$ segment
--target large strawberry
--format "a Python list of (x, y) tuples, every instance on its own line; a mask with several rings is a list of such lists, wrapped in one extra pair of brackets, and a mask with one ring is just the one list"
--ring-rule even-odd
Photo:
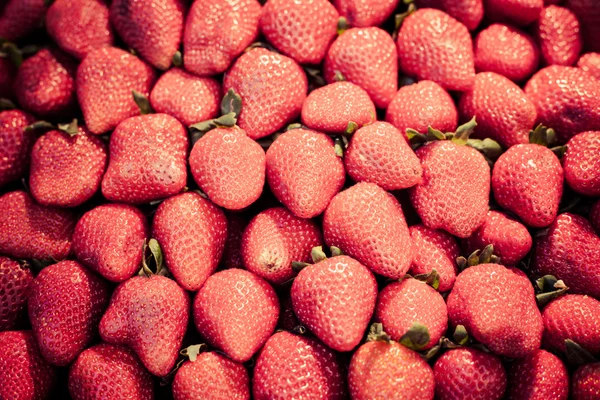
[(239, 362), (246, 362), (258, 351), (272, 334), (276, 326), (279, 313), (279, 302), (275, 291), (266, 281), (249, 271), (238, 269), (228, 269), (216, 273), (208, 278), (196, 296), (193, 305), (194, 322), (199, 333), (211, 345), (222, 351), (233, 360)]
[(231, 268), (244, 268), (244, 264), (241, 247), (242, 247), (242, 237), (248, 223), (247, 218), (243, 215), (238, 213), (226, 213), (227, 225), (227, 238), (224, 247), (221, 263), (224, 269)]
[(525, 26), (530, 24), (538, 19), (544, 5), (544, 0), (484, 0), (485, 8), (485, 16), (493, 20), (508, 21), (521, 26)]
[(569, 391), (569, 374), (564, 364), (560, 358), (549, 352), (540, 349), (525, 357), (514, 361), (508, 369), (508, 383), (507, 398), (510, 400), (519, 400), (523, 399), (536, 400), (552, 399), (561, 400), (567, 400)]
[(600, 53), (587, 53), (582, 55), (579, 59), (577, 63), (577, 67), (592, 75), (595, 79), (600, 80)]
[(44, 0), (5, 0), (1, 2), (0, 15), (0, 37), (6, 40), (15, 41), (29, 34), (39, 27), (42, 21), (47, 8), (47, 2)]
[(600, 197), (600, 157), (597, 155), (600, 154), (600, 131), (590, 131), (577, 134), (570, 139), (567, 145), (567, 150), (563, 159), (563, 166), (566, 182), (573, 190), (584, 195)]
[(361, 182), (335, 196), (325, 211), (323, 222), (324, 239), (328, 246), (335, 246), (361, 263), (376, 273), (392, 279), (398, 279), (404, 276), (411, 264), (412, 256), (411, 240), (407, 225), (401, 208), (397, 200), (391, 195), (373, 183)]
[(379, 26), (392, 15), (400, 0), (332, 0), (334, 4), (341, 16), (345, 17), (350, 25), (356, 27), (364, 27)]
[(44, 358), (54, 365), (63, 366), (72, 362), (96, 337), (99, 323), (109, 301), (109, 289), (104, 280), (75, 261), (62, 261), (43, 269), (31, 284), (28, 302), (28, 312), (33, 331)]
[(27, 113), (19, 110), (0, 111), (0, 187), (23, 177), (28, 169), (30, 157), (30, 153), (36, 139), (36, 135), (34, 131), (24, 129), (29, 125), (34, 122), (34, 118)]
[(211, 202), (194, 192), (187, 192), (168, 199), (161, 203), (156, 212), (153, 225), (153, 236), (160, 242), (167, 266), (178, 282), (185, 290), (198, 291), (204, 282), (216, 269), (222, 254), (227, 236), (227, 221), (223, 212)]
[(536, 33), (537, 39), (540, 45), (541, 53), (545, 64), (550, 65), (573, 65), (578, 60), (583, 44), (580, 29), (580, 25), (578, 19), (569, 9), (554, 5), (550, 5), (542, 10), (536, 25)]
[(600, 37), (600, 3), (594, 0), (566, 0), (564, 5), (575, 14), (580, 22), (583, 37), (585, 45), (590, 51), (600, 51), (600, 44), (598, 40)]
[(31, 284), (33, 280), (33, 274), (30, 268), (25, 263), (21, 263), (8, 257), (0, 256), (0, 331), (11, 330), (17, 328), (24, 319), (26, 312), (26, 306)]
[(596, 362), (581, 366), (581, 367), (574, 372), (572, 379), (572, 388), (571, 395), (574, 400), (592, 400), (597, 399), (600, 394), (600, 362)]
[(462, 23), (471, 31), (475, 30), (479, 25), (483, 17), (484, 10), (483, 7), (483, 0), (416, 0), (415, 3), (418, 8), (434, 8), (442, 10)]

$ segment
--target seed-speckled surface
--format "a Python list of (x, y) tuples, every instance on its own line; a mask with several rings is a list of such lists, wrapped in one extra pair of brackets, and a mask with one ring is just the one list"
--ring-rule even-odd
[(367, 27), (378, 26), (388, 19), (395, 10), (399, 0), (333, 0), (333, 3), (341, 16), (345, 17), (351, 26), (356, 27)]
[(576, 400), (593, 400), (600, 397), (600, 363), (596, 362), (596, 363), (587, 364), (582, 366), (577, 370), (575, 372), (573, 376), (572, 389), (572, 397)]
[(483, 5), (483, 0), (416, 0), (415, 5), (419, 8), (434, 8), (442, 10), (465, 25), (471, 31), (476, 29), (482, 20), (484, 12)]
[(600, 196), (600, 131), (591, 131), (578, 134), (570, 139), (567, 145), (567, 151), (563, 158), (563, 165), (566, 183), (574, 190), (584, 195), (591, 196)]
[(279, 314), (279, 301), (274, 290), (266, 281), (249, 271), (238, 269), (228, 269), (216, 273), (207, 279), (195, 298), (193, 308), (195, 326), (203, 338), (211, 345), (221, 350), (234, 361), (241, 362), (246, 362), (257, 352), (272, 334), (275, 328)]
[(539, 16), (536, 27), (536, 34), (540, 47), (542, 56), (546, 65), (565, 65), (569, 66), (575, 64), (583, 47), (583, 43), (580, 31), (580, 25), (578, 19), (569, 9), (554, 5), (550, 5), (542, 10)]
[(577, 17), (580, 22), (582, 31), (582, 35), (587, 48), (591, 51), (600, 51), (600, 43), (597, 38), (600, 38), (600, 3), (594, 0), (566, 0), (564, 6), (570, 9)]
[(0, 331), (12, 330), (19, 327), (21, 322), (25, 321), (27, 299), (29, 295), (29, 289), (34, 277), (32, 271), (27, 265), (23, 265), (17, 261), (7, 257), (0, 256)]
[(492, 20), (497, 21), (510, 21), (510, 22), (520, 26), (525, 26), (530, 24), (538, 19), (544, 5), (544, 0), (485, 0), (485, 15)]
[(549, 352), (541, 349), (526, 357), (513, 362), (508, 369), (508, 382), (507, 399), (512, 400), (520, 400), (524, 399), (533, 400), (544, 400), (548, 399), (567, 400), (569, 391), (569, 375), (567, 370), (561, 359)]
[(598, 80), (600, 80), (600, 53), (586, 53), (580, 57), (577, 63), (577, 67), (578, 67), (591, 75)]
[(34, 117), (20, 110), (9, 110), (0, 112), (0, 187), (8, 183), (19, 179), (24, 176), (29, 167), (30, 153), (36, 139), (36, 133), (33, 131), (25, 131), (25, 127), (29, 125), (35, 121)]
[(0, 37), (9, 41), (15, 41), (25, 36), (35, 30), (43, 19), (47, 8), (45, 0), (6, 0), (2, 2), (2, 9), (0, 12)]

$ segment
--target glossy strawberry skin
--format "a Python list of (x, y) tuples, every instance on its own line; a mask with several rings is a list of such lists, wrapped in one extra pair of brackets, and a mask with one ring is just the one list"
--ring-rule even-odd
[(541, 52), (545, 64), (550, 65), (564, 65), (569, 66), (575, 64), (583, 47), (583, 43), (580, 31), (580, 25), (576, 16), (569, 9), (559, 6), (551, 5), (544, 8), (540, 14), (536, 27), (537, 40), (540, 44)]
[(23, 322), (27, 307), (27, 299), (29, 295), (29, 289), (34, 278), (31, 269), (26, 265), (10, 258), (6, 257), (0, 256), (0, 332), (15, 329)]
[(42, 21), (47, 8), (45, 0), (6, 0), (2, 2), (2, 9), (0, 12), (0, 37), (8, 41), (15, 41), (31, 33), (39, 26), (38, 24)]
[(570, 139), (567, 145), (567, 151), (564, 156), (563, 161), (563, 165), (566, 183), (574, 190), (581, 194), (589, 196), (600, 196), (600, 158), (597, 156), (600, 151), (600, 131), (581, 132)]
[(587, 53), (582, 55), (579, 59), (577, 63), (577, 67), (588, 73), (594, 77), (595, 79), (600, 80), (600, 53)]
[(345, 17), (351, 26), (363, 28), (380, 25), (392, 15), (400, 0), (334, 0), (333, 3), (337, 9), (341, 16)]
[(483, 17), (484, 10), (483, 7), (483, 0), (417, 0), (415, 3), (418, 8), (435, 8), (445, 12), (462, 23), (471, 31), (475, 30), (479, 25)]
[(36, 135), (34, 131), (26, 131), (25, 128), (36, 120), (28, 113), (18, 110), (8, 110), (0, 112), (0, 187), (1, 187), (24, 176), (29, 166), (31, 150), (36, 140)]
[(544, 350), (538, 350), (527, 357), (514, 361), (508, 369), (508, 382), (507, 399), (512, 400), (528, 399), (531, 400), (542, 400), (546, 399), (567, 400), (569, 391), (569, 375), (567, 370), (561, 359), (549, 352)]
[(222, 254), (227, 236), (227, 221), (223, 212), (211, 202), (194, 192), (188, 192), (166, 199), (158, 208), (155, 215), (153, 225), (153, 237), (157, 239), (161, 246), (167, 267), (181, 286), (186, 290), (195, 291), (199, 289), (205, 281), (216, 269)]
[(493, 20), (508, 21), (520, 26), (525, 26), (530, 24), (538, 19), (544, 5), (544, 0), (485, 0), (485, 15)]
[(592, 400), (596, 398), (600, 395), (600, 363), (596, 362), (581, 366), (574, 374), (572, 380), (572, 398), (575, 400)]

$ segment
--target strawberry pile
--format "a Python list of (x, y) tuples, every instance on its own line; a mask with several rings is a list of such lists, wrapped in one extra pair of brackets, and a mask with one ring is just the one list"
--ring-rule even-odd
[(600, 0), (0, 0), (0, 400), (94, 399), (360, 400), (431, 399), (600, 400)]

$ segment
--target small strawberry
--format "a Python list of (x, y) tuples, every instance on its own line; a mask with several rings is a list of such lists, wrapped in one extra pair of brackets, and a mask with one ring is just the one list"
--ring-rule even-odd
[(586, 47), (591, 51), (600, 51), (600, 43), (598, 40), (600, 37), (600, 3), (594, 0), (566, 0), (564, 2), (566, 7), (574, 13), (580, 22), (582, 35)]
[(596, 232), (600, 234), (600, 200), (598, 200), (593, 205), (589, 215), (589, 220), (596, 230)]
[(292, 334), (282, 331), (274, 334), (265, 344), (256, 361), (252, 382), (253, 398), (257, 400), (268, 400), (278, 398), (289, 398), (294, 397), (315, 400), (341, 400), (347, 398), (345, 375), (335, 353), (317, 340)]
[(28, 169), (30, 161), (30, 153), (36, 139), (36, 133), (32, 130), (26, 130), (25, 128), (34, 122), (34, 118), (27, 113), (19, 110), (0, 111), (0, 187), (17, 180), (23, 177)]
[(134, 351), (148, 371), (154, 375), (162, 377), (168, 374), (175, 364), (188, 323), (190, 303), (189, 295), (174, 281), (163, 276), (153, 275), (149, 277), (143, 276), (133, 277), (118, 286), (112, 296), (109, 306), (100, 323), (100, 334), (103, 340), (109, 343), (126, 345)]
[(16, 71), (15, 65), (13, 63), (8, 57), (4, 56), (0, 56), (0, 98), (4, 98), (11, 99), (14, 97), (13, 90), (13, 84)]
[(109, 300), (109, 289), (104, 280), (75, 261), (62, 261), (43, 269), (30, 286), (30, 294), (28, 300), (28, 312), (33, 332), (40, 347), (41, 352), (45, 359), (52, 364), (59, 366), (64, 366), (72, 362), (78, 355), (82, 351), (91, 344), (97, 334), (98, 325)]
[(400, 0), (333, 0), (333, 3), (341, 16), (345, 17), (351, 26), (363, 28), (382, 25), (381, 24), (393, 14)]
[(68, 382), (69, 392), (73, 400), (81, 400), (107, 398), (129, 398), (143, 400), (150, 400), (154, 398), (152, 376), (148, 373), (134, 353), (125, 347), (109, 344), (101, 343), (82, 352), (70, 368)]
[(4, 0), (1, 2), (0, 15), (0, 37), (9, 41), (15, 41), (29, 34), (39, 27), (45, 15), (48, 3), (44, 0)]
[(525, 26), (530, 24), (538, 19), (544, 5), (544, 0), (484, 0), (485, 10), (485, 16), (495, 21), (509, 21), (520, 26)]
[(507, 387), (507, 379), (505, 370), (500, 359), (493, 355), (471, 348), (452, 349), (445, 353), (436, 361), (434, 366), (436, 399), (443, 400), (474, 399), (482, 399), (501, 400)]
[(600, 159), (597, 154), (600, 154), (600, 131), (591, 131), (577, 134), (570, 139), (567, 145), (567, 150), (564, 156), (563, 165), (566, 183), (575, 191), (584, 195), (600, 197)]
[(0, 332), (17, 328), (24, 319), (26, 312), (27, 299), (29, 295), (30, 287), (34, 277), (30, 268), (25, 264), (7, 257), (0, 256)]
[(588, 73), (598, 80), (600, 80), (600, 53), (587, 53), (582, 55), (579, 59), (577, 63), (577, 67)]
[(411, 239), (402, 210), (397, 200), (391, 195), (373, 183), (361, 182), (335, 196), (327, 208), (323, 218), (323, 231), (326, 244), (340, 248), (345, 253), (354, 258), (374, 272), (389, 278), (398, 279), (404, 276), (410, 267), (412, 259)]
[(166, 114), (151, 114), (128, 118), (120, 123), (112, 134), (110, 140), (110, 157), (108, 167), (102, 181), (102, 193), (108, 200), (138, 204), (145, 203), (165, 198), (181, 192), (185, 186), (187, 177), (186, 162), (188, 150), (188, 137), (187, 132), (183, 125), (174, 118)]
[(78, 100), (85, 119), (86, 124), (91, 132), (95, 134), (102, 134), (113, 129), (122, 121), (132, 116), (139, 115), (140, 111), (133, 98), (132, 94), (133, 90), (148, 96), (155, 79), (155, 74), (151, 67), (133, 55), (115, 47), (105, 47), (90, 51), (78, 67), (76, 82)]
[(0, 242), (0, 253), (17, 258), (48, 260), (50, 259), (59, 260), (66, 258), (71, 251), (72, 235), (77, 219), (71, 211), (51, 208), (38, 205), (28, 194), (22, 191), (15, 191), (3, 194), (0, 198)]
[(416, 0), (415, 3), (418, 8), (435, 8), (443, 11), (463, 24), (471, 31), (475, 30), (479, 25), (483, 17), (484, 12), (483, 5), (483, 0)]
[(221, 262), (223, 269), (232, 268), (236, 268), (243, 269), (244, 265), (241, 247), (242, 247), (242, 242), (243, 234), (249, 221), (242, 215), (235, 213), (226, 213), (227, 225), (227, 238), (224, 247), (223, 254), (221, 258)]
[(574, 372), (572, 379), (572, 389), (571, 393), (573, 400), (592, 400), (597, 399), (600, 395), (600, 363), (598, 362), (582, 365), (581, 367)]
[(579, 22), (575, 14), (568, 9), (560, 6), (551, 5), (543, 9), (536, 24), (536, 37), (540, 45), (541, 53), (545, 64), (550, 65), (564, 65), (569, 66), (575, 64), (583, 46)]
[(567, 400), (569, 391), (569, 375), (567, 370), (561, 359), (549, 352), (544, 350), (537, 350), (525, 358), (515, 360), (508, 369), (508, 382), (507, 399), (512, 400), (519, 400), (523, 399), (536, 400), (554, 399), (559, 400)]
[(336, 154), (333, 140), (324, 134), (300, 128), (290, 130), (279, 136), (268, 149), (266, 155), (266, 177), (271, 190), (277, 199), (281, 202), (297, 216), (303, 218), (312, 218), (322, 213), (332, 199), (343, 186), (345, 179), (345, 174), (343, 162)]
[(181, 286), (186, 290), (197, 291), (205, 281), (216, 269), (222, 254), (227, 236), (227, 221), (223, 212), (215, 205), (198, 194), (193, 192), (187, 192), (168, 199), (161, 203), (156, 212), (153, 225), (153, 237), (157, 239), (161, 245), (167, 267)]

